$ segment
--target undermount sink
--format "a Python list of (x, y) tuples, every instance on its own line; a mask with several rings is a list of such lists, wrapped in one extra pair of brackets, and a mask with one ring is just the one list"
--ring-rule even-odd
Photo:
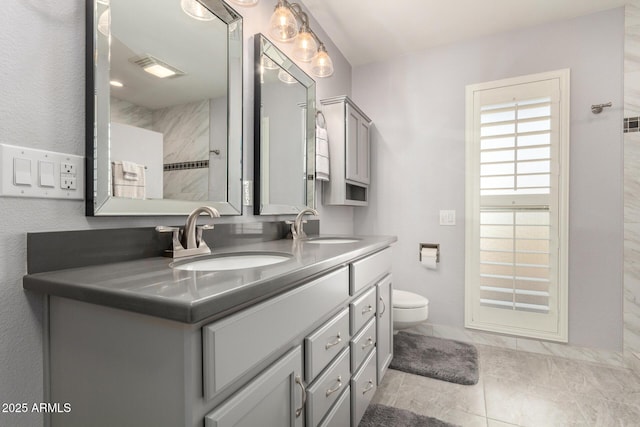
[(306, 241), (307, 243), (316, 244), (340, 244), (353, 243), (358, 241), (361, 239), (352, 238), (330, 237), (321, 237), (319, 238), (312, 238)]
[(172, 269), (190, 271), (216, 271), (235, 270), (261, 267), (279, 263), (289, 260), (293, 257), (290, 254), (262, 252), (246, 252), (248, 253), (224, 254), (203, 257), (193, 260), (178, 261), (171, 264)]

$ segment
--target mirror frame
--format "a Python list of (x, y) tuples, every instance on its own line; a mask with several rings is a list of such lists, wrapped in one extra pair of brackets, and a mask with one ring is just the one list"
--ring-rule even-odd
[[(254, 215), (263, 215), (296, 214), (307, 208), (315, 208), (315, 125), (316, 103), (316, 82), (309, 76), (269, 40), (261, 33), (254, 35), (254, 175)], [(262, 100), (260, 74), (261, 57), (263, 54), (280, 66), (306, 88), (306, 180), (304, 200), (299, 204), (293, 205), (271, 204), (263, 204), (261, 190), (261, 165), (262, 161), (261, 150), (262, 131), (261, 126), (261, 108)]]
[[(186, 215), (194, 209), (205, 204), (216, 208), (221, 215), (242, 215), (243, 143), (243, 21), (241, 16), (222, 0), (198, 0), (229, 28), (227, 39), (228, 50), (227, 61), (227, 147), (236, 146), (237, 150), (227, 150), (227, 201), (195, 201), (164, 199), (151, 199), (141, 200), (112, 197), (110, 189), (111, 171), (109, 154), (110, 94), (108, 74), (100, 71), (100, 59), (109, 61), (107, 56), (101, 54), (99, 47), (100, 39), (97, 29), (98, 15), (98, 0), (86, 0), (86, 78), (85, 87), (86, 101), (85, 126), (86, 130), (85, 161), (85, 204), (87, 216), (135, 216)], [(239, 170), (239, 181), (231, 180), (229, 170), (232, 165)], [(104, 100), (105, 87), (109, 96)], [(232, 24), (236, 25), (234, 30), (229, 29)]]

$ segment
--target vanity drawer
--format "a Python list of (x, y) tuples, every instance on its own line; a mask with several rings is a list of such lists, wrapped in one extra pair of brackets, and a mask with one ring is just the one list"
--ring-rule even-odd
[(305, 339), (305, 378), (307, 382), (312, 382), (315, 378), (340, 351), (348, 345), (350, 337), (349, 330), (349, 310), (345, 309), (312, 334)]
[(257, 365), (287, 345), (325, 315), (333, 310), (348, 298), (348, 271), (345, 267), (290, 291), (237, 313), (203, 328), (203, 369), (204, 395), (206, 399), (210, 399)]
[(307, 391), (307, 426), (316, 427), (325, 416), (333, 404), (338, 398), (343, 390), (348, 387), (351, 375), (350, 364), (349, 350), (347, 347), (329, 367), (325, 373), (319, 377)]
[(348, 385), (347, 388), (340, 397), (324, 420), (322, 422), (319, 427), (345, 427), (350, 425), (351, 413), (351, 397), (350, 388)]
[(361, 368), (354, 376), (351, 381), (352, 404), (351, 405), (352, 426), (357, 426), (377, 389), (376, 384), (376, 351), (374, 350), (370, 354), (365, 363)]
[(356, 334), (369, 320), (375, 316), (376, 310), (376, 288), (374, 287), (350, 303), (350, 326), (352, 335)]
[(350, 265), (350, 276), (351, 280), (350, 291), (351, 295), (355, 295), (361, 290), (372, 284), (385, 275), (391, 270), (392, 254), (391, 249), (388, 248), (363, 259), (355, 262)]
[(350, 344), (351, 360), (351, 369), (354, 373), (362, 363), (367, 355), (376, 345), (376, 318), (370, 320), (368, 324), (352, 339)]

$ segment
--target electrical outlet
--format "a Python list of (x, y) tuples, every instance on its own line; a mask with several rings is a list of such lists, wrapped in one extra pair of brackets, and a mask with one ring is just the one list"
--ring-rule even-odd
[(61, 166), (61, 173), (64, 174), (74, 174), (75, 176), (76, 170), (75, 166), (73, 163), (63, 162)]
[(68, 174), (63, 173), (62, 175), (61, 173), (61, 183), (60, 185), (62, 189), (67, 190), (76, 190), (77, 188), (77, 182), (75, 174)]

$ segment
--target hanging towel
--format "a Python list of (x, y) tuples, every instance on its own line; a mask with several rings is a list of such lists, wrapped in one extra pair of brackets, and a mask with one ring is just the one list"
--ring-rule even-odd
[(139, 170), (142, 166), (130, 161), (124, 161), (124, 160), (120, 163), (122, 164), (123, 178), (126, 180), (137, 181), (141, 175), (139, 175)]
[[(113, 161), (112, 167), (113, 197), (119, 197), (137, 199), (143, 199), (146, 197), (145, 190), (145, 166), (133, 162), (123, 161)], [(125, 163), (127, 170), (130, 172), (125, 172)]]
[(330, 162), (329, 161), (329, 148), (327, 130), (317, 124), (316, 129), (316, 180), (329, 181)]

